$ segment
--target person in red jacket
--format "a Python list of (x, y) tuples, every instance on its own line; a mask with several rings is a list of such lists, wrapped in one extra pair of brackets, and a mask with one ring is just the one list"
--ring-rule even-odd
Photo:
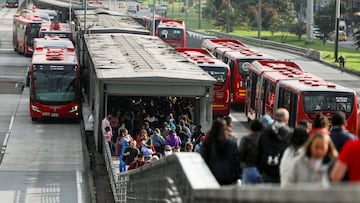
[(137, 156), (136, 160), (135, 160), (129, 165), (128, 170), (130, 170), (138, 168), (144, 165), (145, 163), (144, 155), (141, 153), (140, 152)]
[(360, 181), (360, 141), (356, 140), (358, 141), (348, 141), (344, 146), (341, 151), (337, 161), (336, 162), (331, 173), (331, 180), (334, 182), (340, 182), (344, 177), (347, 171), (348, 173), (348, 181), (350, 182), (354, 182), (359, 183)]

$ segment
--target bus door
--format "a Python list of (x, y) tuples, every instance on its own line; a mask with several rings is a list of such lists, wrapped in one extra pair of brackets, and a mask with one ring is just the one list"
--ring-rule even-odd
[(288, 110), (289, 112), (289, 123), (288, 121), (289, 126), (294, 127), (296, 126), (298, 111), (298, 96), (296, 93), (292, 92), (289, 91), (283, 88), (279, 88), (278, 95), (278, 100), (276, 108), (284, 108)]

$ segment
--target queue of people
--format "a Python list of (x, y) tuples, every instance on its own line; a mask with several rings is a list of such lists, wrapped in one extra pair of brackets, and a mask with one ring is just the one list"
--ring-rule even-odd
[[(360, 166), (359, 158), (360, 144), (355, 136), (346, 131), (346, 115), (342, 112), (337, 112), (332, 115), (331, 122), (324, 115), (317, 115), (313, 123), (312, 129), (307, 121), (303, 120), (293, 129), (288, 126), (289, 113), (286, 109), (280, 108), (275, 113), (273, 120), (268, 114), (264, 116), (259, 120), (255, 120), (251, 122), (248, 136), (241, 138), (238, 148), (232, 137), (231, 130), (225, 119), (215, 120), (210, 130), (201, 144), (199, 148), (195, 147), (195, 149), (199, 150), (204, 160), (217, 180), (221, 185), (236, 184), (240, 178), (243, 184), (255, 184), (264, 183), (279, 184), (283, 187), (290, 185), (304, 183), (310, 183), (316, 185), (327, 186), (332, 182), (344, 181), (355, 182), (360, 181), (360, 174), (358, 170)], [(332, 125), (331, 129), (327, 128)]]

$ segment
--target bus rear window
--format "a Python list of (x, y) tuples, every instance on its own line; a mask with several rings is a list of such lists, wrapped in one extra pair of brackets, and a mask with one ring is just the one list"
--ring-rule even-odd
[(304, 109), (306, 113), (317, 111), (342, 111), (347, 113), (351, 113), (353, 108), (354, 102), (354, 96), (350, 94), (345, 93), (329, 92), (306, 92), (304, 93), (303, 94), (303, 101)]
[(168, 28), (158, 28), (158, 34), (161, 39), (176, 40), (181, 40), (183, 39), (183, 35), (184, 31), (182, 29)]
[(228, 76), (227, 69), (226, 69), (222, 67), (206, 67), (202, 66), (201, 68), (205, 71), (211, 76), (215, 79), (216, 79), (216, 83), (220, 85), (225, 85), (227, 80), (227, 74)]
[(50, 36), (48, 37), (53, 37), (57, 36), (61, 38), (68, 38), (70, 37), (70, 33), (53, 32), (52, 32), (41, 32), (41, 37)]

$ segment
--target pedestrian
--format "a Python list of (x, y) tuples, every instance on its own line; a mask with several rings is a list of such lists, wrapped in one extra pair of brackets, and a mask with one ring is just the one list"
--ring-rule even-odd
[(289, 175), (288, 175), (291, 168), (294, 164), (297, 158), (303, 155), (305, 151), (304, 146), (304, 145), (308, 139), (308, 134), (305, 128), (303, 127), (298, 127), (294, 129), (294, 131), (290, 137), (289, 145), (286, 149), (281, 160), (280, 165), (281, 186), (284, 186), (286, 178), (287, 180)]
[(339, 182), (343, 180), (347, 172), (348, 174), (347, 180), (352, 183), (359, 183), (360, 181), (360, 141), (356, 140), (354, 141), (350, 141), (346, 142), (341, 151), (339, 157), (334, 166), (330, 176), (332, 181), (335, 182)]
[(164, 156), (168, 156), (174, 153), (173, 152), (173, 151), (171, 146), (169, 145), (165, 145), (164, 154)]
[(149, 161), (150, 160), (152, 155), (154, 152), (151, 148), (151, 146), (147, 144), (147, 143), (144, 139), (141, 144), (141, 152), (144, 156), (145, 161)]
[(169, 129), (170, 131), (169, 124), (166, 122), (164, 122), (163, 127), (161, 133), (161, 135), (165, 140), (169, 134)]
[(291, 133), (292, 133), (292, 129), (288, 127), (289, 113), (286, 109), (282, 108), (278, 108), (276, 112), (274, 118), (275, 121), (269, 127), (264, 129), (259, 138), (258, 145), (258, 149), (257, 164), (258, 168), (261, 172), (265, 183), (280, 183), (280, 171), (279, 169), (282, 156), (288, 144), (288, 139)]
[(118, 137), (120, 145), (119, 143), (119, 171), (121, 172), (125, 172), (126, 170), (126, 164), (123, 157), (125, 151), (127, 147), (127, 143), (125, 137), (127, 133), (127, 130), (123, 128), (121, 129), (120, 130), (120, 136)]
[(193, 152), (193, 144), (189, 142), (187, 144), (186, 142), (185, 148), (185, 152)]
[(346, 63), (345, 57), (341, 55), (338, 59), (341, 71), (342, 73), (345, 69), (345, 61)]
[(311, 126), (309, 122), (307, 120), (303, 119), (304, 120), (300, 120), (298, 126), (299, 127), (300, 127), (304, 128), (307, 132), (308, 134), (311, 130)]
[(233, 184), (237, 181), (238, 177), (239, 169), (238, 150), (237, 145), (230, 137), (230, 133), (225, 121), (218, 119), (214, 121), (210, 130), (207, 134), (207, 136), (204, 142), (201, 146), (200, 153), (206, 163), (220, 185), (226, 185)]
[(261, 116), (260, 120), (261, 122), (264, 126), (264, 128), (268, 128), (270, 126), (274, 123), (274, 121), (271, 117), (271, 116), (266, 114), (262, 116)]
[(199, 139), (200, 135), (205, 134), (203, 130), (201, 125), (196, 125), (196, 126), (194, 130), (193, 136), (192, 137), (192, 141), (195, 145), (199, 143)]
[(332, 129), (330, 135), (331, 139), (335, 146), (338, 152), (341, 153), (341, 151), (345, 143), (350, 140), (355, 140), (356, 138), (353, 134), (349, 133), (346, 129), (346, 117), (345, 113), (341, 112), (336, 112), (332, 117), (331, 121), (332, 125)]
[(136, 146), (136, 142), (137, 141), (134, 140), (130, 141), (130, 146), (126, 148), (123, 154), (123, 158), (125, 162), (125, 163), (127, 166), (131, 164), (131, 162), (133, 162), (138, 154), (139, 154), (139, 150)]
[(335, 147), (331, 141), (330, 137), (325, 133), (320, 131), (311, 136), (305, 145), (305, 153), (298, 158), (295, 162), (291, 168), (287, 177), (283, 183), (283, 187), (291, 184), (305, 183), (309, 183), (317, 185), (328, 186), (329, 182), (329, 168), (335, 160), (338, 154)]
[(113, 135), (111, 129), (110, 131), (110, 127), (107, 126), (105, 129), (106, 133), (105, 134), (105, 141), (107, 142), (110, 149), (111, 152), (112, 150), (112, 142), (111, 140), (113, 139), (111, 139)]
[(102, 121), (101, 129), (102, 129), (103, 136), (107, 135), (106, 134), (105, 128), (107, 127), (111, 128), (110, 129), (111, 132), (112, 130), (111, 126), (110, 121), (112, 117), (113, 116), (109, 113)]
[(137, 156), (136, 160), (135, 160), (129, 165), (128, 170), (131, 170), (136, 169), (144, 165), (145, 163), (144, 155), (141, 153), (140, 152)]
[(151, 139), (156, 152), (158, 152), (162, 154), (164, 152), (165, 142), (166, 142), (164, 138), (161, 136), (160, 131), (157, 127), (154, 131), (154, 134), (150, 137)]
[(171, 130), (170, 130), (169, 134), (170, 133), (166, 140), (166, 145), (168, 145), (172, 148), (179, 147), (181, 146), (181, 142), (180, 138), (176, 135), (175, 131)]
[(257, 146), (257, 142), (262, 130), (263, 130), (263, 125), (259, 120), (255, 120), (251, 122), (250, 127), (250, 133), (249, 135), (242, 138), (240, 142), (239, 151), (239, 157), (240, 161), (243, 166), (242, 175), (242, 183), (247, 184), (255, 184), (260, 182), (261, 176), (257, 167), (256, 168)]
[(199, 143), (195, 145), (194, 152), (200, 153), (200, 149), (205, 139), (205, 134), (203, 135), (201, 135), (199, 139)]
[(189, 139), (191, 139), (192, 134), (190, 128), (185, 125), (185, 121), (184, 120), (180, 120), (179, 124), (181, 127), (182, 131), (184, 131), (188, 138)]
[(329, 120), (325, 116), (321, 114), (317, 114), (314, 120), (313, 119), (312, 129), (309, 133), (309, 136), (311, 136), (317, 132), (322, 132), (326, 134), (330, 135), (330, 133), (328, 129), (329, 127)]

